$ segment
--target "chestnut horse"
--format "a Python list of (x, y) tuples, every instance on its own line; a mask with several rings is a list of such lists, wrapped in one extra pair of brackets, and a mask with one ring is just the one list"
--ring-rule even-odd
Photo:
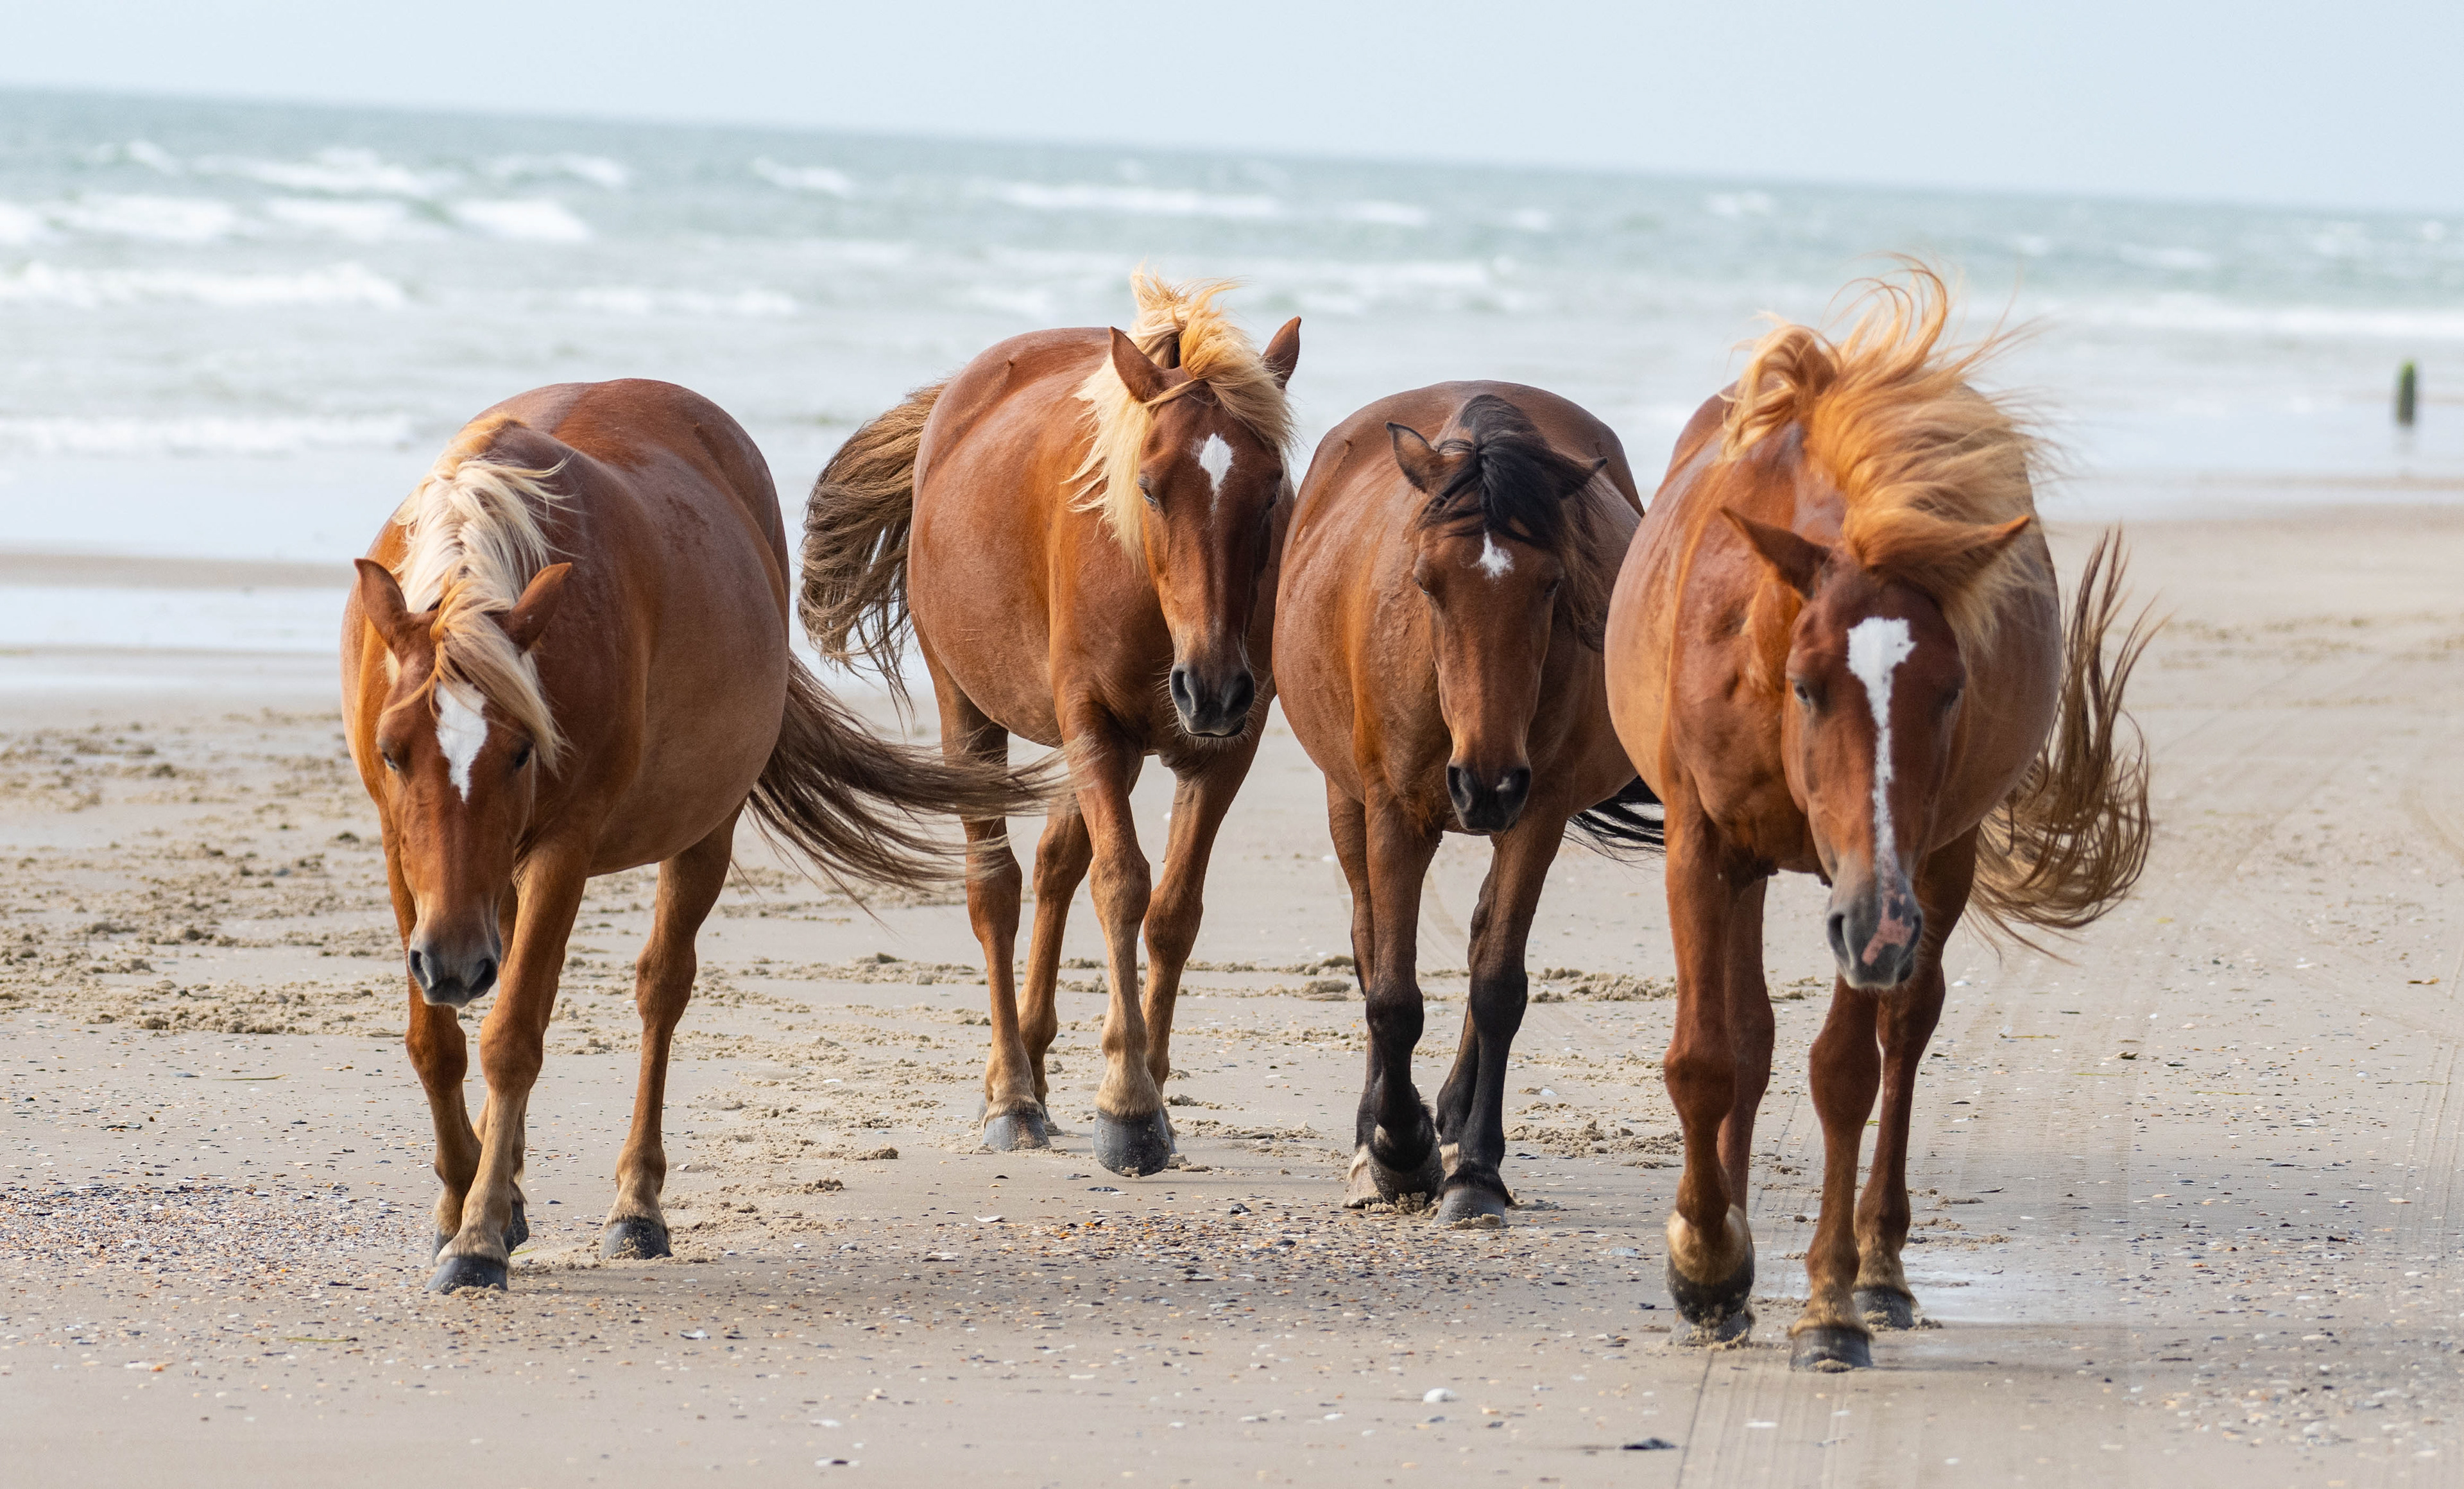
[[(1164, 1167), (1174, 1146), (1162, 1097), (1177, 982), (1199, 927), (1201, 886), (1215, 833), (1254, 756), (1272, 690), (1268, 653), (1291, 421), (1284, 388), (1298, 359), (1298, 320), (1286, 323), (1261, 354), (1214, 304), (1224, 284), (1167, 285), (1139, 274), (1132, 280), (1140, 314), (1131, 334), (1092, 327), (1034, 332), (993, 345), (947, 381), (920, 389), (853, 435), (822, 472), (808, 502), (801, 612), (817, 647), (840, 662), (868, 661), (893, 680), (911, 625), (935, 686), (946, 748), (955, 760), (1003, 761), (1010, 734), (1067, 750), (1075, 796), (1050, 811), (1035, 860), (1035, 914), (1022, 1016), (1012, 976), (1023, 877), (998, 816), (970, 814), (969, 915), (985, 955), (993, 1033), (985, 1078), (983, 1143), (994, 1150), (1047, 1146), (1045, 1054), (1058, 1029), (1054, 991), (1068, 903), (1089, 868), (1108, 949), (1109, 1004), (1093, 1147), (1099, 1163), (1127, 1175)], [(1153, 886), (1130, 813), (1129, 791), (1149, 753), (1177, 777), (1161, 883)], [(1150, 959), (1143, 1009), (1138, 1000), (1137, 935), (1143, 922)]]
[[(363, 558), (341, 634), (342, 695), (350, 751), (381, 816), (389, 884), (409, 974), (408, 1052), (429, 1099), (436, 1138), (438, 1266), (429, 1288), (505, 1287), (509, 1254), (527, 1234), (519, 1190), (526, 1114), (573, 922), (588, 878), (659, 863), (653, 927), (637, 965), (636, 1000), (645, 1030), (637, 1096), (602, 1245), (606, 1256), (667, 1256), (661, 1110), (671, 1040), (693, 989), (695, 933), (722, 888), (742, 810), (832, 878), (924, 884), (955, 878), (961, 859), (922, 831), (926, 812), (1025, 810), (1038, 795), (999, 769), (883, 744), (823, 692), (788, 651), (788, 554), (775, 489), (759, 452), (732, 418), (700, 396), (663, 382), (627, 381), (543, 388), (504, 402), (464, 428)], [(501, 986), (478, 1035), (488, 1098), (474, 1130), (463, 1101), (467, 1054), (458, 1011)]]
[[(1669, 1288), (1699, 1341), (1733, 1338), (1749, 1327), (1755, 1255), (1744, 1203), (1753, 1122), (1770, 1075), (1773, 1024), (1762, 967), (1765, 882), (1778, 869), (1815, 874), (1831, 888), (1826, 932), (1839, 972), (1829, 1016), (1812, 1050), (1811, 1092), (1826, 1145), (1820, 1215), (1806, 1259), (1811, 1299), (1791, 1331), (1797, 1367), (1838, 1370), (1870, 1364), (1870, 1326), (1911, 1327), (1916, 1310), (1900, 1259), (1909, 1222), (1905, 1174), (1913, 1083), (1944, 1000), (1942, 946), (1971, 903), (1996, 927), (2079, 928), (2124, 896), (2143, 868), (2149, 832), (2145, 754), (2120, 743), (2123, 689), (2147, 634), (2131, 627), (2108, 671), (2103, 644), (2120, 606), (2121, 555), (2109, 537), (2088, 561), (2065, 629), (2054, 567), (2034, 511), (2031, 439), (2012, 414), (1967, 381), (1994, 342), (1957, 351), (1942, 344), (1951, 298), (1938, 277), (1915, 267), (1907, 283), (1882, 283), (1842, 339), (1786, 324), (1759, 342), (1735, 388), (1697, 411), (1617, 584), (1606, 633), (1610, 704), (1620, 739), (1665, 806), (1666, 880), (1680, 992), (1664, 1077), (1683, 1131), (1684, 1166), (1669, 1228)], [(1870, 1178), (1858, 1200), (1859, 1145), (1879, 1086), (1882, 1103)]]
[[(1632, 810), (1647, 801), (1608, 718), (1599, 634), (1609, 589), (1642, 509), (1617, 436), (1583, 409), (1544, 390), (1502, 382), (1442, 384), (1381, 399), (1351, 416), (1321, 442), (1295, 504), (1276, 611), (1279, 682), (1286, 719), (1326, 776), (1331, 832), (1353, 896), (1353, 943), (1372, 1036), (1346, 1205), (1419, 1193), (1438, 1198), (1441, 1223), (1501, 1216), (1512, 1198), (1500, 1173), (1507, 1057), (1526, 1007), (1525, 944), (1543, 886), (1570, 820), (1603, 842), (1655, 843), (1657, 831)], [(1409, 1069), (1424, 1020), (1415, 965), (1421, 883), (1445, 831), (1489, 836), (1492, 861), (1472, 921), (1470, 994), (1458, 1055), (1431, 1119)]]

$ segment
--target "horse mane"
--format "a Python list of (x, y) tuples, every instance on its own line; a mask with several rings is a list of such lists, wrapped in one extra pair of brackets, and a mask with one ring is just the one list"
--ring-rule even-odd
[[(1943, 344), (1954, 296), (1939, 273), (1908, 260), (1900, 278), (1867, 279), (1860, 312), (1837, 341), (1803, 323), (1782, 323), (1756, 343), (1729, 398), (1720, 448), (1723, 459), (1738, 458), (1766, 437), (1793, 424), (1801, 433), (1803, 452), (1840, 490), (1845, 508), (1838, 546), (1880, 580), (1900, 579), (1936, 599), (1965, 656), (1981, 656), (1991, 645), (2008, 598), (2030, 581), (2025, 566), (2003, 559), (2004, 548), (1980, 551), (1977, 528), (2035, 515), (2031, 473), (2045, 457), (2046, 446), (2013, 404), (1976, 391), (1968, 379), (2016, 338), (2000, 330), (1966, 347)], [(1757, 633), (1778, 625), (1781, 653), (1795, 606), (1755, 604)]]
[[(1130, 278), (1139, 314), (1128, 335), (1141, 350), (1166, 367), (1177, 367), (1194, 383), (1202, 383), (1228, 412), (1287, 459), (1297, 438), (1294, 419), (1283, 386), (1250, 339), (1223, 314), (1215, 301), (1236, 282), (1222, 279), (1170, 283), (1139, 268)], [(1135, 544), (1145, 504), (1137, 487), (1142, 451), (1154, 420), (1154, 406), (1134, 400), (1107, 358), (1082, 382), (1076, 396), (1088, 405), (1093, 425), (1089, 448), (1070, 481), (1083, 487), (1076, 509), (1101, 512), (1109, 528), (1126, 546)]]
[(543, 484), (562, 467), (526, 468), (488, 458), (497, 436), (507, 430), (526, 428), (511, 415), (498, 414), (466, 427), (391, 518), (406, 533), (405, 552), (395, 571), (409, 611), (435, 611), (431, 633), (436, 657), (425, 689), (432, 708), (434, 688), (446, 682), (472, 688), (529, 733), (544, 764), (554, 767), (565, 742), (543, 692), (534, 657), (517, 648), (497, 619), (512, 611), (530, 581), (552, 560), (540, 517), (566, 499)]
[(1592, 506), (1575, 496), (1593, 476), (1593, 466), (1553, 449), (1521, 409), (1497, 394), (1482, 393), (1464, 402), (1453, 420), (1463, 434), (1437, 443), (1438, 453), (1462, 461), (1441, 490), (1430, 495), (1416, 519), (1416, 527), (1462, 537), (1484, 531), (1514, 539), (1558, 557), (1565, 573), (1560, 602), (1583, 645), (1595, 651), (1601, 649), (1609, 585), (1601, 567), (1592, 562)]

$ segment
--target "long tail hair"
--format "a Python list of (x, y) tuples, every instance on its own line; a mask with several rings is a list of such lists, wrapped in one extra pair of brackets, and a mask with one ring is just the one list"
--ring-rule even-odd
[(1602, 856), (1622, 861), (1634, 861), (1665, 852), (1664, 812), (1645, 813), (1643, 808), (1660, 808), (1662, 804), (1639, 775), (1609, 798), (1576, 814), (1568, 822), (1568, 831)]
[(825, 467), (811, 489), (806, 507), (798, 611), (806, 633), (820, 653), (836, 663), (876, 671), (903, 711), (909, 701), (899, 659), (913, 626), (908, 607), (906, 570), (913, 503), (913, 469), (922, 430), (947, 382), (923, 387), (852, 434)]
[(931, 831), (927, 820), (944, 813), (978, 821), (1045, 811), (1053, 788), (1048, 766), (1016, 771), (989, 762), (944, 759), (938, 752), (884, 741), (826, 692), (811, 672), (791, 658), (785, 712), (778, 741), (748, 800), (757, 824), (772, 841), (798, 851), (833, 885), (861, 903), (863, 882), (922, 887), (954, 882), (966, 875), (966, 846)]
[(2080, 578), (2066, 627), (2063, 676), (2055, 728), (2017, 789), (1980, 828), (1972, 903), (1994, 929), (2031, 945), (2020, 925), (2067, 932), (2090, 924), (2126, 896), (2145, 868), (2151, 833), (2148, 759), (2134, 723), (2124, 738), (2123, 688), (2158, 627), (2144, 612), (2127, 627), (2108, 663), (2105, 642), (2121, 612), (2126, 558), (2110, 531), (2093, 548)]

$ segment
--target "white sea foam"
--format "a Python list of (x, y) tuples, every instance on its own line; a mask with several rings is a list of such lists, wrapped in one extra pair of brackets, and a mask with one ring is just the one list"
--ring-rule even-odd
[(366, 417), (258, 417), (197, 416), (162, 418), (62, 415), (0, 417), (0, 450), (22, 454), (91, 456), (212, 455), (276, 456), (324, 449), (399, 449), (410, 444), (413, 420), (400, 415)]
[(1516, 210), (1506, 213), (1504, 220), (1506, 225), (1525, 232), (1543, 233), (1552, 231), (1554, 224), (1554, 216), (1546, 210), (1533, 208)]
[(775, 291), (756, 288), (725, 293), (618, 285), (587, 288), (574, 292), (572, 299), (577, 307), (602, 313), (634, 316), (668, 315), (765, 319), (797, 315), (801, 306), (793, 297)]
[(0, 245), (17, 246), (31, 243), (51, 235), (49, 223), (41, 213), (13, 202), (0, 201)]
[(1371, 200), (1349, 204), (1336, 210), (1333, 215), (1339, 220), (1376, 225), (1409, 228), (1427, 227), (1432, 215), (1425, 208), (1387, 201)]
[(396, 199), (369, 199), (278, 198), (264, 204), (263, 211), (272, 221), (305, 231), (319, 233), (358, 242), (379, 242), (407, 236), (432, 235), (438, 231), (433, 224), (414, 219), (407, 206)]
[(1041, 211), (1074, 211), (1158, 216), (1265, 219), (1283, 216), (1286, 210), (1276, 198), (1259, 195), (1223, 195), (1189, 189), (1088, 184), (1051, 185), (1014, 182), (989, 184), (982, 189), (983, 194), (1008, 205)]
[(1771, 196), (1759, 190), (1744, 190), (1734, 192), (1713, 193), (1705, 200), (1705, 210), (1715, 216), (1733, 219), (1749, 216), (1768, 216), (1774, 211), (1776, 203)]
[(2187, 247), (2146, 247), (2123, 243), (2116, 248), (2116, 255), (2125, 262), (2137, 266), (2179, 272), (2204, 272), (2215, 268), (2218, 261), (2213, 254)]
[(284, 306), (356, 306), (389, 309), (404, 305), (407, 298), (401, 286), (352, 261), (306, 271), (250, 274), (219, 274), (187, 270), (67, 269), (35, 259), (11, 272), (0, 270), (0, 305), (20, 304), (92, 308), (161, 301), (195, 303), (222, 308), (256, 309)]
[(847, 173), (829, 167), (794, 167), (782, 165), (765, 156), (755, 160), (750, 168), (756, 176), (787, 189), (821, 193), (845, 198), (855, 194), (855, 183)]
[(605, 156), (573, 152), (561, 152), (548, 155), (511, 155), (491, 160), (484, 168), (490, 179), (500, 182), (514, 182), (528, 179), (565, 177), (581, 180), (612, 191), (627, 189), (633, 173), (626, 165)]
[(2326, 340), (2355, 338), (2402, 343), (2409, 341), (2464, 342), (2464, 310), (2432, 309), (2358, 308), (2313, 305), (2267, 306), (2231, 303), (2204, 295), (2173, 295), (2142, 301), (2112, 301), (2059, 306), (2054, 313), (2069, 323), (2143, 329)]
[(500, 199), (466, 199), (448, 204), (447, 211), (457, 224), (483, 235), (510, 241), (569, 243), (587, 241), (593, 236), (589, 225), (558, 201), (541, 198), (504, 198)]
[(232, 175), (290, 189), (347, 195), (394, 195), (418, 198), (431, 197), (451, 188), (458, 178), (457, 172), (421, 169), (386, 162), (372, 150), (351, 146), (336, 146), (319, 150), (309, 160), (285, 162), (240, 157), (209, 157), (196, 161), (196, 169), (203, 173)]
[(215, 198), (98, 194), (45, 205), (40, 210), (55, 226), (85, 233), (186, 244), (205, 243), (233, 236), (243, 229), (243, 217), (237, 206)]

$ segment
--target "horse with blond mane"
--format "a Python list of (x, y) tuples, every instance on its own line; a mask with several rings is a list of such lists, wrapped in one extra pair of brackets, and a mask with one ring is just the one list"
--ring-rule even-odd
[[(543, 388), (501, 403), (463, 429), (362, 558), (341, 641), (348, 747), (381, 816), (388, 881), (409, 976), (408, 1053), (428, 1096), (437, 1142), (436, 1291), (506, 1286), (510, 1253), (528, 1235), (520, 1189), (526, 1118), (571, 928), (588, 878), (659, 863), (653, 927), (635, 968), (644, 1036), (637, 1096), (601, 1248), (607, 1256), (668, 1256), (661, 1115), (669, 1052), (696, 973), (694, 939), (729, 871), (736, 824), (744, 811), (832, 878), (929, 886), (957, 877), (963, 860), (923, 820), (940, 811), (980, 815), (1033, 807), (1041, 792), (1000, 768), (885, 744), (825, 694), (788, 651), (788, 554), (775, 486), (750, 437), (715, 405), (668, 383), (627, 381)], [(478, 1035), (488, 1098), (474, 1128), (463, 1100), (468, 1056), (458, 1011), (501, 988)]]
[[(1012, 971), (1023, 878), (999, 815), (970, 813), (969, 917), (985, 953), (992, 1032), (984, 1086), (983, 1143), (995, 1150), (1048, 1145), (1045, 1054), (1058, 1029), (1054, 993), (1068, 902), (1089, 870), (1106, 941), (1109, 995), (1094, 1140), (1097, 1161), (1125, 1175), (1160, 1170), (1175, 1145), (1161, 1093), (1178, 981), (1199, 926), (1203, 875), (1217, 830), (1255, 754), (1272, 690), (1269, 652), (1293, 425), (1284, 389), (1297, 362), (1299, 321), (1288, 322), (1261, 352), (1221, 311), (1221, 283), (1170, 285), (1140, 273), (1132, 279), (1139, 313), (1131, 332), (1083, 327), (1027, 333), (988, 348), (949, 380), (924, 388), (853, 434), (819, 476), (808, 501), (801, 610), (808, 633), (825, 656), (873, 665), (894, 685), (911, 630), (934, 683), (946, 749), (955, 761), (1001, 762), (1011, 734), (1067, 751), (1075, 795), (1051, 811), (1035, 858), (1035, 915), (1022, 1011)], [(1153, 885), (1130, 811), (1129, 791), (1150, 753), (1177, 777), (1161, 883)], [(1143, 924), (1150, 961), (1140, 1006), (1137, 937)]]
[[(1908, 1233), (1907, 1145), (1915, 1077), (1944, 1003), (1943, 945), (1968, 907), (2006, 933), (2082, 928), (2125, 895), (2142, 870), (2150, 833), (2145, 752), (2122, 739), (2123, 685), (2149, 634), (2133, 624), (2108, 662), (2105, 641), (2121, 609), (2122, 552), (2109, 534), (2088, 557), (2066, 620), (2030, 479), (2040, 451), (2016, 415), (1969, 382), (1999, 342), (1946, 346), (1951, 294), (1932, 272), (1912, 265), (1904, 281), (1879, 282), (1843, 337), (1786, 323), (1761, 339), (1733, 389), (1705, 403), (1688, 425), (1615, 589), (1605, 641), (1611, 712), (1634, 765), (1665, 804), (1666, 882), (1680, 992), (1664, 1077), (1683, 1132), (1684, 1165), (1669, 1227), (1668, 1286), (1698, 1341), (1730, 1340), (1749, 1328), (1755, 1253), (1744, 1205), (1753, 1123), (1770, 1074), (1773, 1024), (1763, 970), (1764, 887), (1777, 870), (1816, 874), (1832, 888), (1825, 928), (1838, 972), (1832, 1009), (1812, 1051), (1811, 1090), (1826, 1145), (1819, 1220), (1806, 1256), (1811, 1299), (1791, 1330), (1797, 1367), (1838, 1370), (1870, 1365), (1872, 1327), (1913, 1327), (1917, 1311), (1899, 1257)], [(1857, 1194), (1861, 1138), (1879, 1088), (1882, 1106), (1870, 1179)]]

